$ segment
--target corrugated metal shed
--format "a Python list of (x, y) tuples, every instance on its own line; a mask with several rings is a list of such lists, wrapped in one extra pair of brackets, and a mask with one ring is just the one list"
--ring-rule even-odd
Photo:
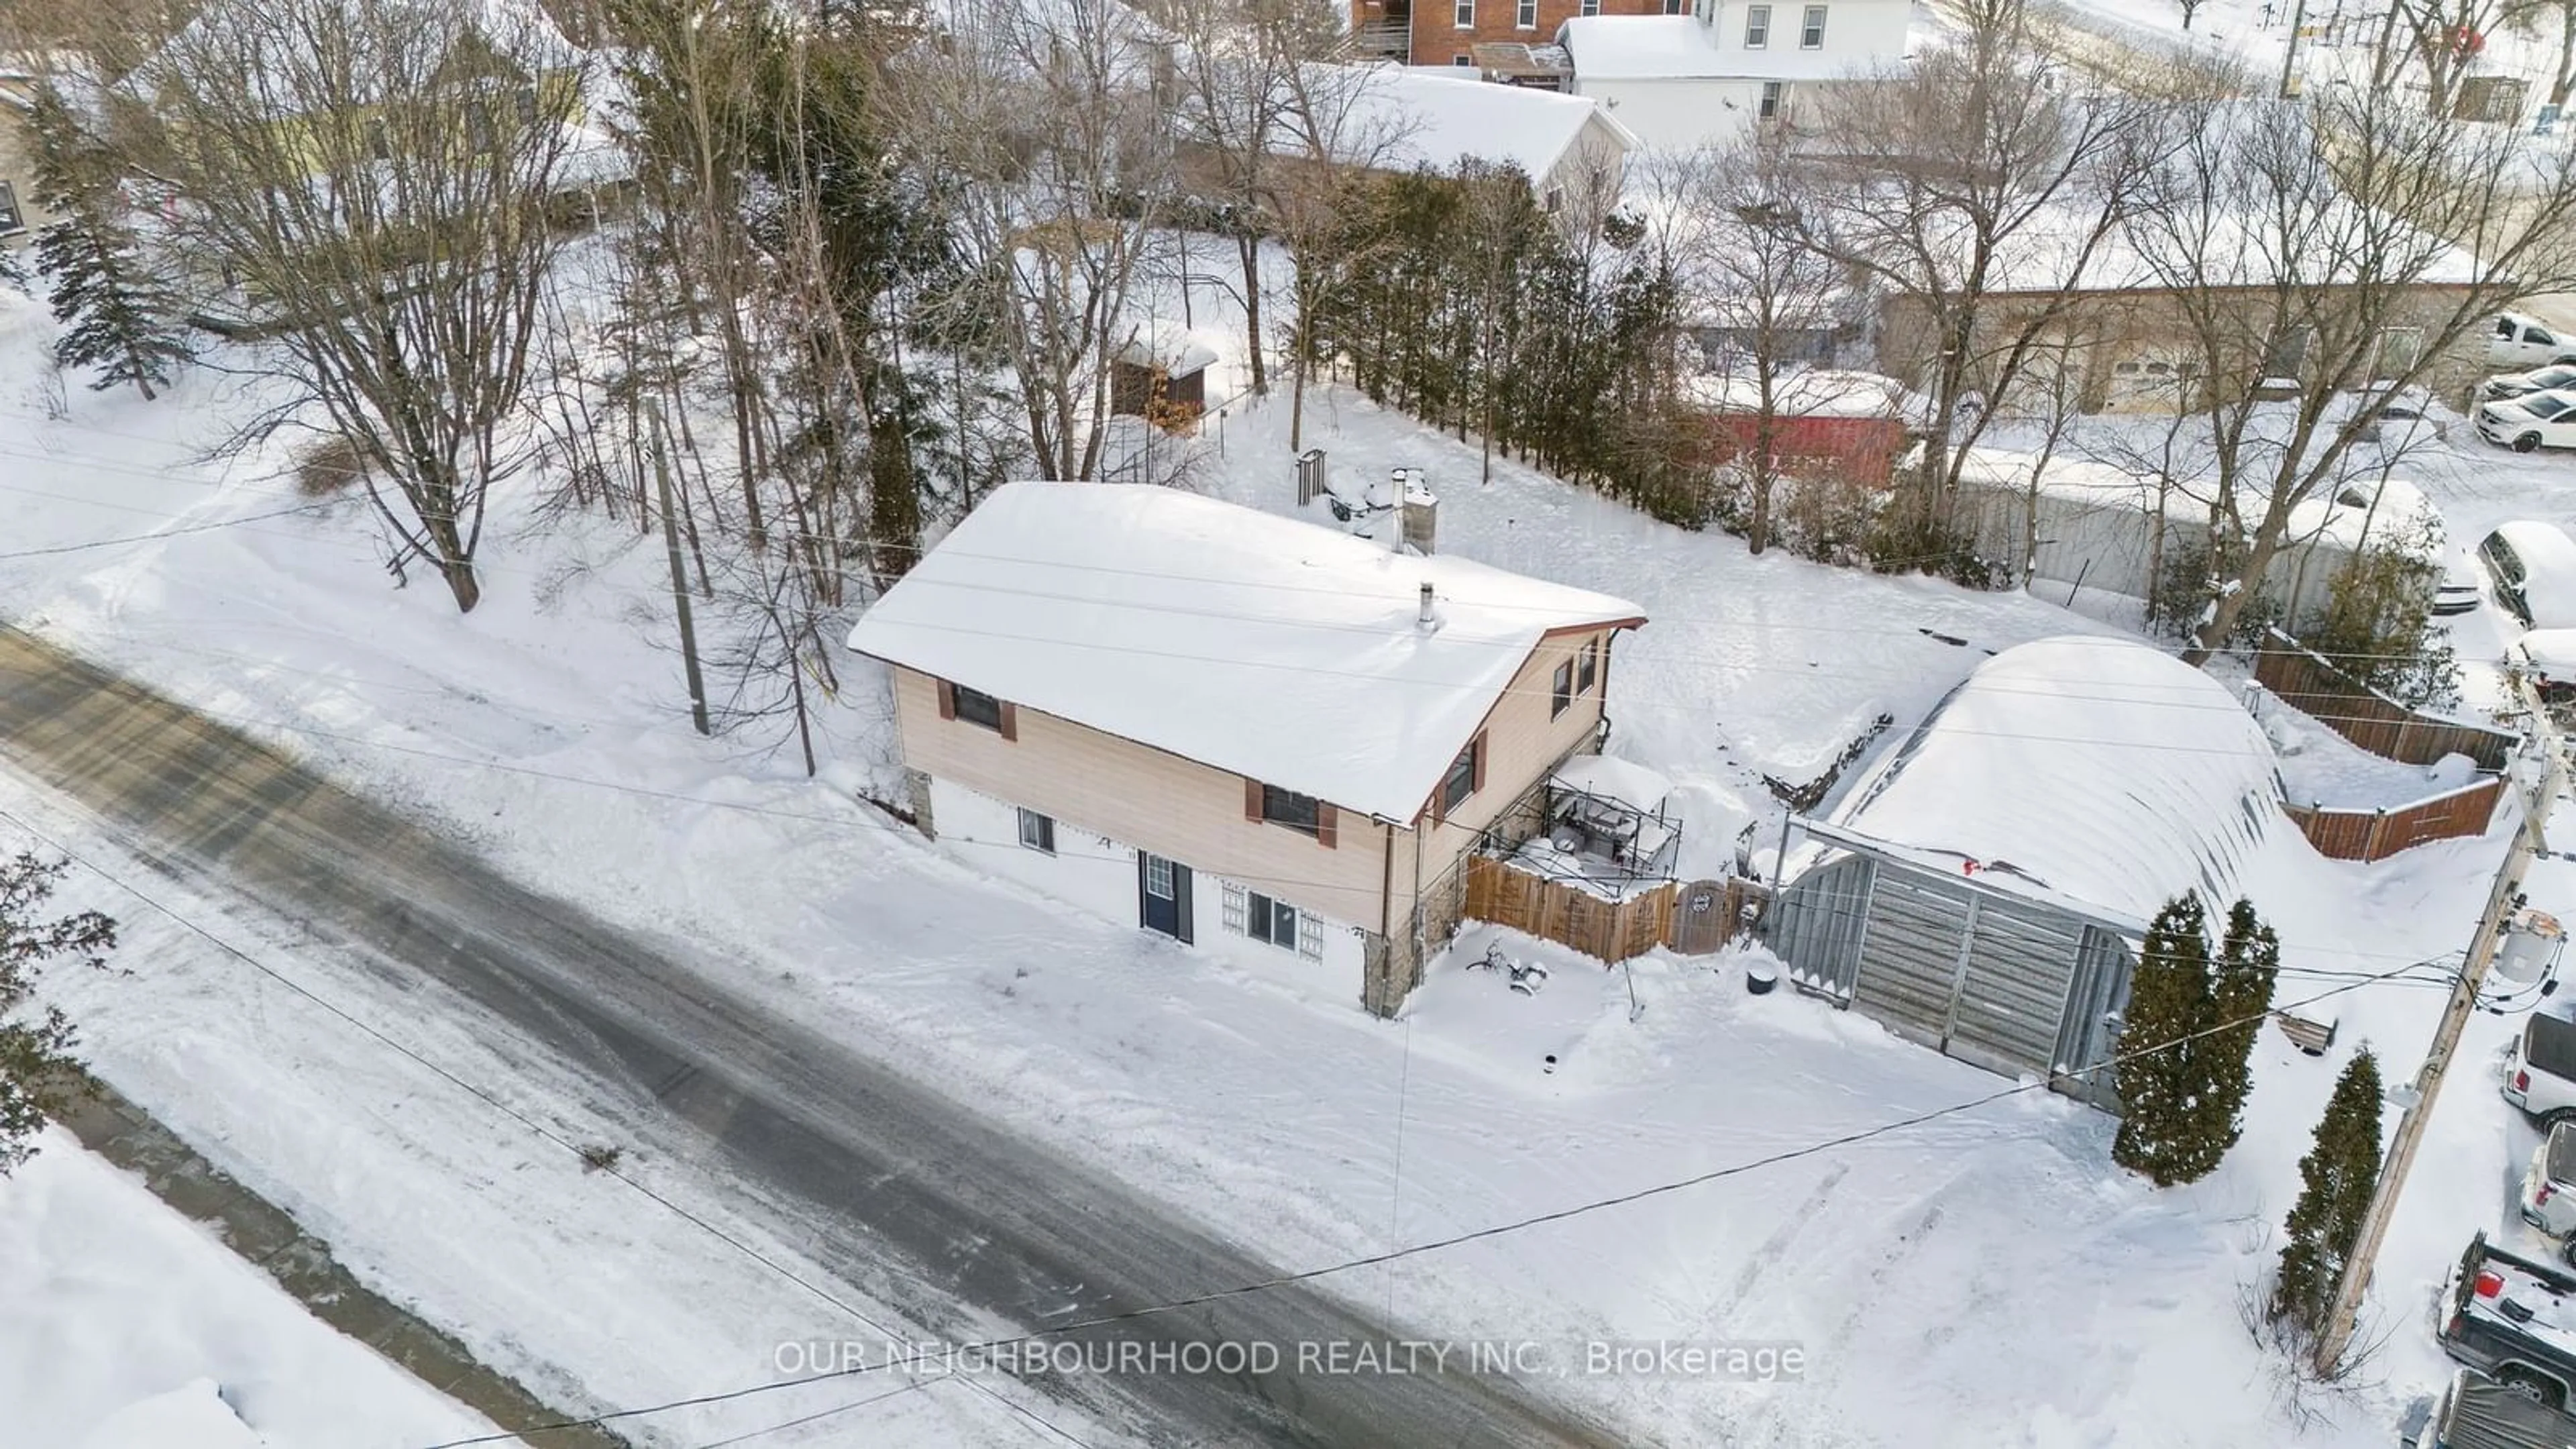
[(1900, 1035), (1996, 1073), (2048, 1077), (2057, 1089), (2110, 1111), (2119, 1107), (2111, 1071), (2139, 935), (2161, 901), (2195, 890), (2224, 910), (2237, 869), (2280, 817), (2269, 743), (2223, 685), (2146, 645), (2113, 638), (2039, 640), (1988, 660), (1910, 736), (1875, 763), (1831, 820), (1808, 822), (1809, 840), (1823, 847), (1769, 907), (1760, 930), (1801, 989), (1872, 1016)]

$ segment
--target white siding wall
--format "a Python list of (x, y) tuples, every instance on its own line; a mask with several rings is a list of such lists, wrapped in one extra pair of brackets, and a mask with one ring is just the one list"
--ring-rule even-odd
[[(931, 780), (932, 817), (938, 838), (970, 866), (1023, 885), (1103, 919), (1141, 929), (1135, 847), (1062, 819), (1056, 819), (1053, 856), (1020, 845), (1018, 807), (959, 783), (935, 776)], [(1364, 961), (1362, 928), (1314, 914), (1321, 959), (1252, 939), (1227, 927), (1227, 899), (1227, 878), (1192, 866), (1193, 943), (1301, 995), (1355, 1007), (1361, 1003)]]
[(1140, 907), (1134, 848), (1058, 820), (1054, 857), (1019, 844), (1017, 807), (957, 783), (934, 776), (931, 785), (932, 818), (939, 842), (952, 845), (965, 865), (1021, 884), (1105, 918), (1136, 926)]
[(1592, 80), (1577, 74), (1575, 93), (1595, 99), (1637, 137), (1646, 151), (1681, 151), (1705, 144), (1725, 144), (1747, 133), (1756, 119), (1762, 82), (1734, 79)]
[[(1743, 136), (1757, 120), (1765, 70), (1783, 82), (1783, 113), (1796, 120), (1802, 92), (1811, 93), (1834, 78), (1875, 70), (1907, 55), (1913, 7), (1909, 0), (1827, 0), (1823, 44), (1812, 52), (1799, 46), (1807, 5), (1800, 0), (1771, 0), (1768, 44), (1752, 51), (1744, 47), (1747, 0), (1708, 0), (1716, 12), (1702, 37), (1718, 53), (1720, 74), (1694, 78), (1598, 79), (1584, 77), (1578, 52), (1574, 92), (1597, 100), (1650, 151), (1679, 151), (1705, 144), (1724, 144)], [(1742, 74), (1723, 74), (1740, 63)]]

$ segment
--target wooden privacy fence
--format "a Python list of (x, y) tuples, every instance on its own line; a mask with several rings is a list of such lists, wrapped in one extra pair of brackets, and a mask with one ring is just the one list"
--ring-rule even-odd
[(2483, 772), (2500, 772), (2519, 738), (2510, 732), (2415, 711), (2363, 686), (2277, 629), (2271, 630), (2257, 658), (2256, 679), (2282, 701), (2322, 722), (2353, 744), (2377, 756), (2423, 766), (2455, 753), (2470, 757)]
[(2501, 776), (2488, 776), (2461, 788), (2401, 807), (2365, 809), (2283, 806), (2320, 853), (2335, 859), (2376, 861), (2413, 846), (2435, 840), (2483, 834), (2505, 786)]
[(1514, 869), (1500, 858), (1478, 854), (1467, 857), (1465, 915), (1568, 946), (1609, 964), (1640, 955), (1665, 941), (1673, 926), (1676, 886), (1668, 880), (1620, 901), (1608, 900), (1577, 885)]

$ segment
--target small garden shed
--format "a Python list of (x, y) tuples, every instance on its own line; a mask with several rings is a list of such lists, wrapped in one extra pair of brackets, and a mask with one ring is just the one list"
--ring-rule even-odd
[(1111, 377), (1111, 410), (1114, 415), (1139, 416), (1167, 427), (1186, 427), (1204, 412), (1206, 405), (1206, 369), (1218, 360), (1215, 351), (1194, 343), (1159, 347), (1140, 341), (1128, 344), (1113, 359)]

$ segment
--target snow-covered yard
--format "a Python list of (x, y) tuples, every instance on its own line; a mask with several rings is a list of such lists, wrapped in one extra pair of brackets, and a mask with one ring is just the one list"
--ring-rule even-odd
[[(537, 532), (519, 495), (495, 522), (483, 607), (460, 619), (436, 588), (390, 589), (356, 505), (261, 519), (300, 502), (285, 479), (190, 460), (230, 403), (199, 373), (163, 404), (78, 393), (60, 421), (36, 405), (33, 310), (0, 298), (0, 614), (128, 670), (448, 826), (521, 876), (704, 951), (706, 965), (1035, 1135), (1083, 1153), (1293, 1269), (1427, 1241), (1739, 1164), (1991, 1094), (2006, 1084), (1792, 994), (1747, 995), (1739, 957), (1604, 972), (1523, 944), (1554, 972), (1536, 997), (1453, 963), (1439, 967), (1399, 1022), (1028, 896), (851, 802), (848, 786), (882, 777), (889, 742), (880, 680), (850, 660), (819, 783), (780, 757), (691, 736), (661, 607), (659, 542), (580, 520)], [(2470, 1230), (2495, 1223), (2527, 1136), (2474, 1073), (2454, 1080), (2380, 1275), (2371, 1381), (2294, 1417), (2238, 1315), (2296, 1185), (2295, 1163), (2336, 1069), (2265, 1033), (2246, 1143), (2214, 1179), (2159, 1194), (2109, 1167), (2110, 1121), (2041, 1090), (1775, 1166), (1330, 1281), (1412, 1333), (1548, 1343), (1671, 1338), (1800, 1342), (1802, 1382), (1731, 1385), (1569, 1372), (1563, 1393), (1614, 1410), (1640, 1442), (1782, 1445), (2382, 1444), (2399, 1400), (2444, 1376), (2422, 1305)], [(851, 1334), (853, 1327), (706, 1236), (555, 1156), (504, 1119), (104, 888), (90, 889), (130, 925), (136, 975), (61, 980), (103, 1072), (257, 1189), (297, 1211), (358, 1270), (530, 1382), (633, 1403), (768, 1379), (777, 1340)], [(1419, 466), (1441, 497), (1440, 549), (1640, 601), (1654, 622), (1619, 646), (1611, 673), (1612, 750), (1675, 780), (1685, 877), (1712, 872), (1744, 826), (1778, 820), (1762, 779), (1812, 780), (1883, 715), (1908, 726), (1991, 651), (2041, 636), (2106, 629), (2034, 598), (1842, 572), (1666, 526), (1503, 462), (1479, 484), (1475, 450), (1328, 387), (1311, 398), (1307, 442), (1357, 478)], [(2262, 900), (2302, 973), (2387, 971), (2464, 945), (2499, 845), (2492, 836), (2319, 871), (2346, 890)], [(625, 1130), (526, 1044), (415, 1010), (401, 993), (244, 906), (173, 893), (173, 903), (416, 1050), (587, 1140)], [(1011, 1442), (1043, 1436), (950, 1384), (762, 1442)], [(2423, 480), (2463, 530), (2491, 514), (2576, 518), (2576, 465), (2464, 451), (2453, 476)], [(1200, 487), (1284, 512), (1295, 500), (1282, 408), (1234, 406), (1208, 426)], [(2436, 994), (2397, 984), (2346, 997), (2338, 1052), (2366, 1040), (2400, 1064), (2420, 1052)], [(800, 1267), (706, 1162), (660, 1161), (656, 1186)], [(653, 1421), (675, 1443), (743, 1432), (834, 1405), (829, 1388)], [(89, 849), (97, 838), (60, 800), (7, 780), (0, 804)], [(2470, 1048), (2489, 1054), (2512, 1023), (2481, 1018)]]
[(323, 1324), (228, 1247), (58, 1129), (45, 1133), (37, 1156), (0, 1181), (0, 1443), (71, 1449), (389, 1449), (492, 1432), (492, 1427), (361, 1345)]

